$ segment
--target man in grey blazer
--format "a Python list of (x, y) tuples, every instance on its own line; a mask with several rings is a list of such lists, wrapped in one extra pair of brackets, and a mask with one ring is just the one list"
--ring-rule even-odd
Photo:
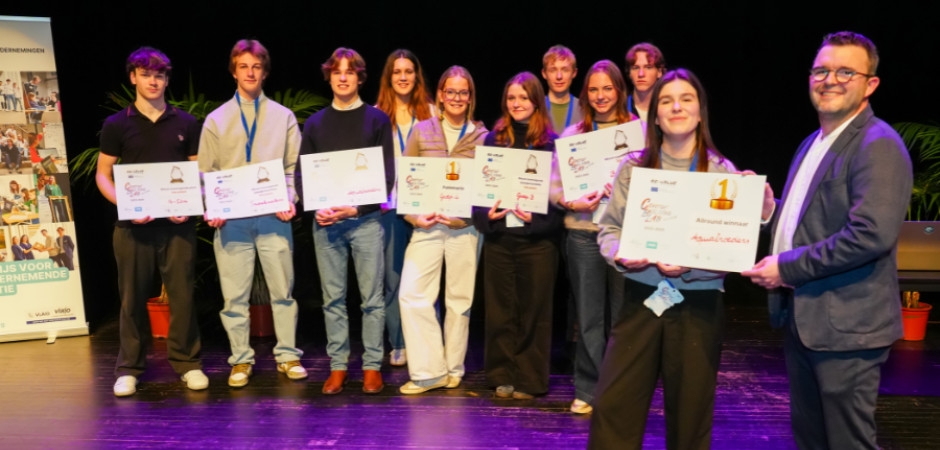
[(889, 125), (874, 116), (868, 100), (881, 82), (875, 74), (878, 62), (876, 47), (867, 37), (849, 31), (826, 35), (816, 57), (809, 78), (810, 96), (822, 126), (802, 143), (792, 163), (780, 208), (775, 217), (772, 254), (741, 275), (770, 290), (770, 313), (772, 325), (785, 328), (784, 350), (790, 384), (792, 429), (799, 448), (877, 448), (874, 415), (882, 364), (887, 358), (891, 344), (902, 336), (896, 261), (896, 242), (910, 197), (912, 184), (911, 161), (901, 139)]

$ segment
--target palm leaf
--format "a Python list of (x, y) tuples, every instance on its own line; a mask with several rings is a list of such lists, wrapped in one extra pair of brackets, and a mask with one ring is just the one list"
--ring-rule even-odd
[(940, 220), (940, 125), (911, 122), (903, 122), (892, 125), (903, 140), (911, 155), (914, 168), (914, 183), (911, 200), (908, 210), (908, 220)]

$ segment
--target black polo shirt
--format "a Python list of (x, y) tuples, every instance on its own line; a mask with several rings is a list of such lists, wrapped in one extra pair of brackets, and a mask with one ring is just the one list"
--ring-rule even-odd
[[(120, 163), (127, 164), (181, 161), (188, 161), (189, 157), (197, 154), (201, 129), (201, 125), (193, 116), (175, 107), (169, 105), (155, 123), (139, 112), (133, 103), (126, 108), (108, 117), (105, 121), (100, 134), (100, 152), (121, 159)], [(146, 225), (161, 226), (173, 224), (167, 219), (157, 219)], [(130, 226), (130, 221), (118, 221), (117, 226)]]

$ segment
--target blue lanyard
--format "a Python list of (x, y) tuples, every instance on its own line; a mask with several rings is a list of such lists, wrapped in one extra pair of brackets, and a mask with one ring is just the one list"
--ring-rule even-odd
[(593, 129), (593, 131), (597, 131), (598, 129), (597, 123), (596, 121), (592, 121)]
[(634, 109), (633, 107), (632, 100), (632, 95), (629, 95), (627, 99), (627, 111), (632, 113)]
[(468, 126), (469, 120), (465, 118), (465, 121), (463, 125), (460, 133), (458, 137), (458, 143), (464, 136), (466, 132)]
[[(565, 126), (564, 128), (568, 128), (570, 126), (571, 122), (572, 115), (573, 109), (574, 98), (573, 94), (569, 93), (569, 98), (567, 114)], [(551, 104), (548, 97), (546, 97), (546, 106), (550, 114), (551, 108)]]
[(246, 149), (246, 158), (247, 162), (251, 162), (251, 152), (253, 144), (253, 140), (255, 135), (258, 116), (259, 108), (259, 98), (254, 98), (255, 114), (251, 129), (249, 130), (241, 105), (240, 97), (237, 90), (235, 94), (240, 111), (242, 124), (247, 136)]
[(396, 120), (395, 124), (398, 135), (398, 138), (400, 142), (400, 151), (403, 153), (405, 149), (405, 141), (410, 138), (416, 120), (415, 116), (412, 116), (412, 119), (408, 134), (407, 135), (407, 139), (403, 140), (402, 136), (402, 132)]
[[(695, 172), (696, 170), (698, 157), (698, 153), (697, 150), (694, 154), (689, 170), (691, 172)], [(660, 167), (658, 168), (662, 169), (662, 149), (660, 149)]]

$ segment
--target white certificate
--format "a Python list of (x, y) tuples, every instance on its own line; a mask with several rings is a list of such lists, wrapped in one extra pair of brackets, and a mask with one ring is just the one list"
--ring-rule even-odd
[(278, 159), (244, 166), (232, 169), (203, 173), (205, 190), (206, 212), (209, 218), (233, 219), (258, 216), (289, 210), (290, 205), (282, 160)]
[(624, 155), (631, 152), (642, 150), (645, 145), (641, 121), (635, 120), (622, 124), (591, 132), (558, 139), (555, 142), (560, 174), (564, 190), (565, 199), (569, 201), (575, 200), (586, 194), (603, 190), (605, 184), (613, 181), (620, 162)]
[(176, 162), (135, 164), (114, 164), (115, 191), (119, 220), (141, 219), (147, 217), (155, 218), (201, 215), (203, 210), (198, 164), (196, 161), (180, 161)]
[(515, 209), (543, 214), (548, 213), (548, 201), (552, 163), (552, 152), (496, 147), (476, 146), (475, 161), (473, 206), (492, 207), (496, 201), (500, 201), (500, 209)]
[(765, 176), (698, 172), (670, 171), (633, 167), (628, 197), (624, 216), (618, 258), (635, 259), (647, 258), (651, 261), (707, 270), (738, 272), (752, 268), (755, 262), (763, 201)]
[(467, 218), (471, 216), (472, 196), (472, 175), (474, 171), (474, 160), (462, 158), (400, 157), (398, 167), (398, 214), (422, 214), (439, 213), (447, 216)]
[(300, 156), (302, 169), (304, 209), (308, 211), (335, 206), (353, 206), (383, 203), (388, 200), (382, 147), (376, 147), (337, 151), (304, 155)]

